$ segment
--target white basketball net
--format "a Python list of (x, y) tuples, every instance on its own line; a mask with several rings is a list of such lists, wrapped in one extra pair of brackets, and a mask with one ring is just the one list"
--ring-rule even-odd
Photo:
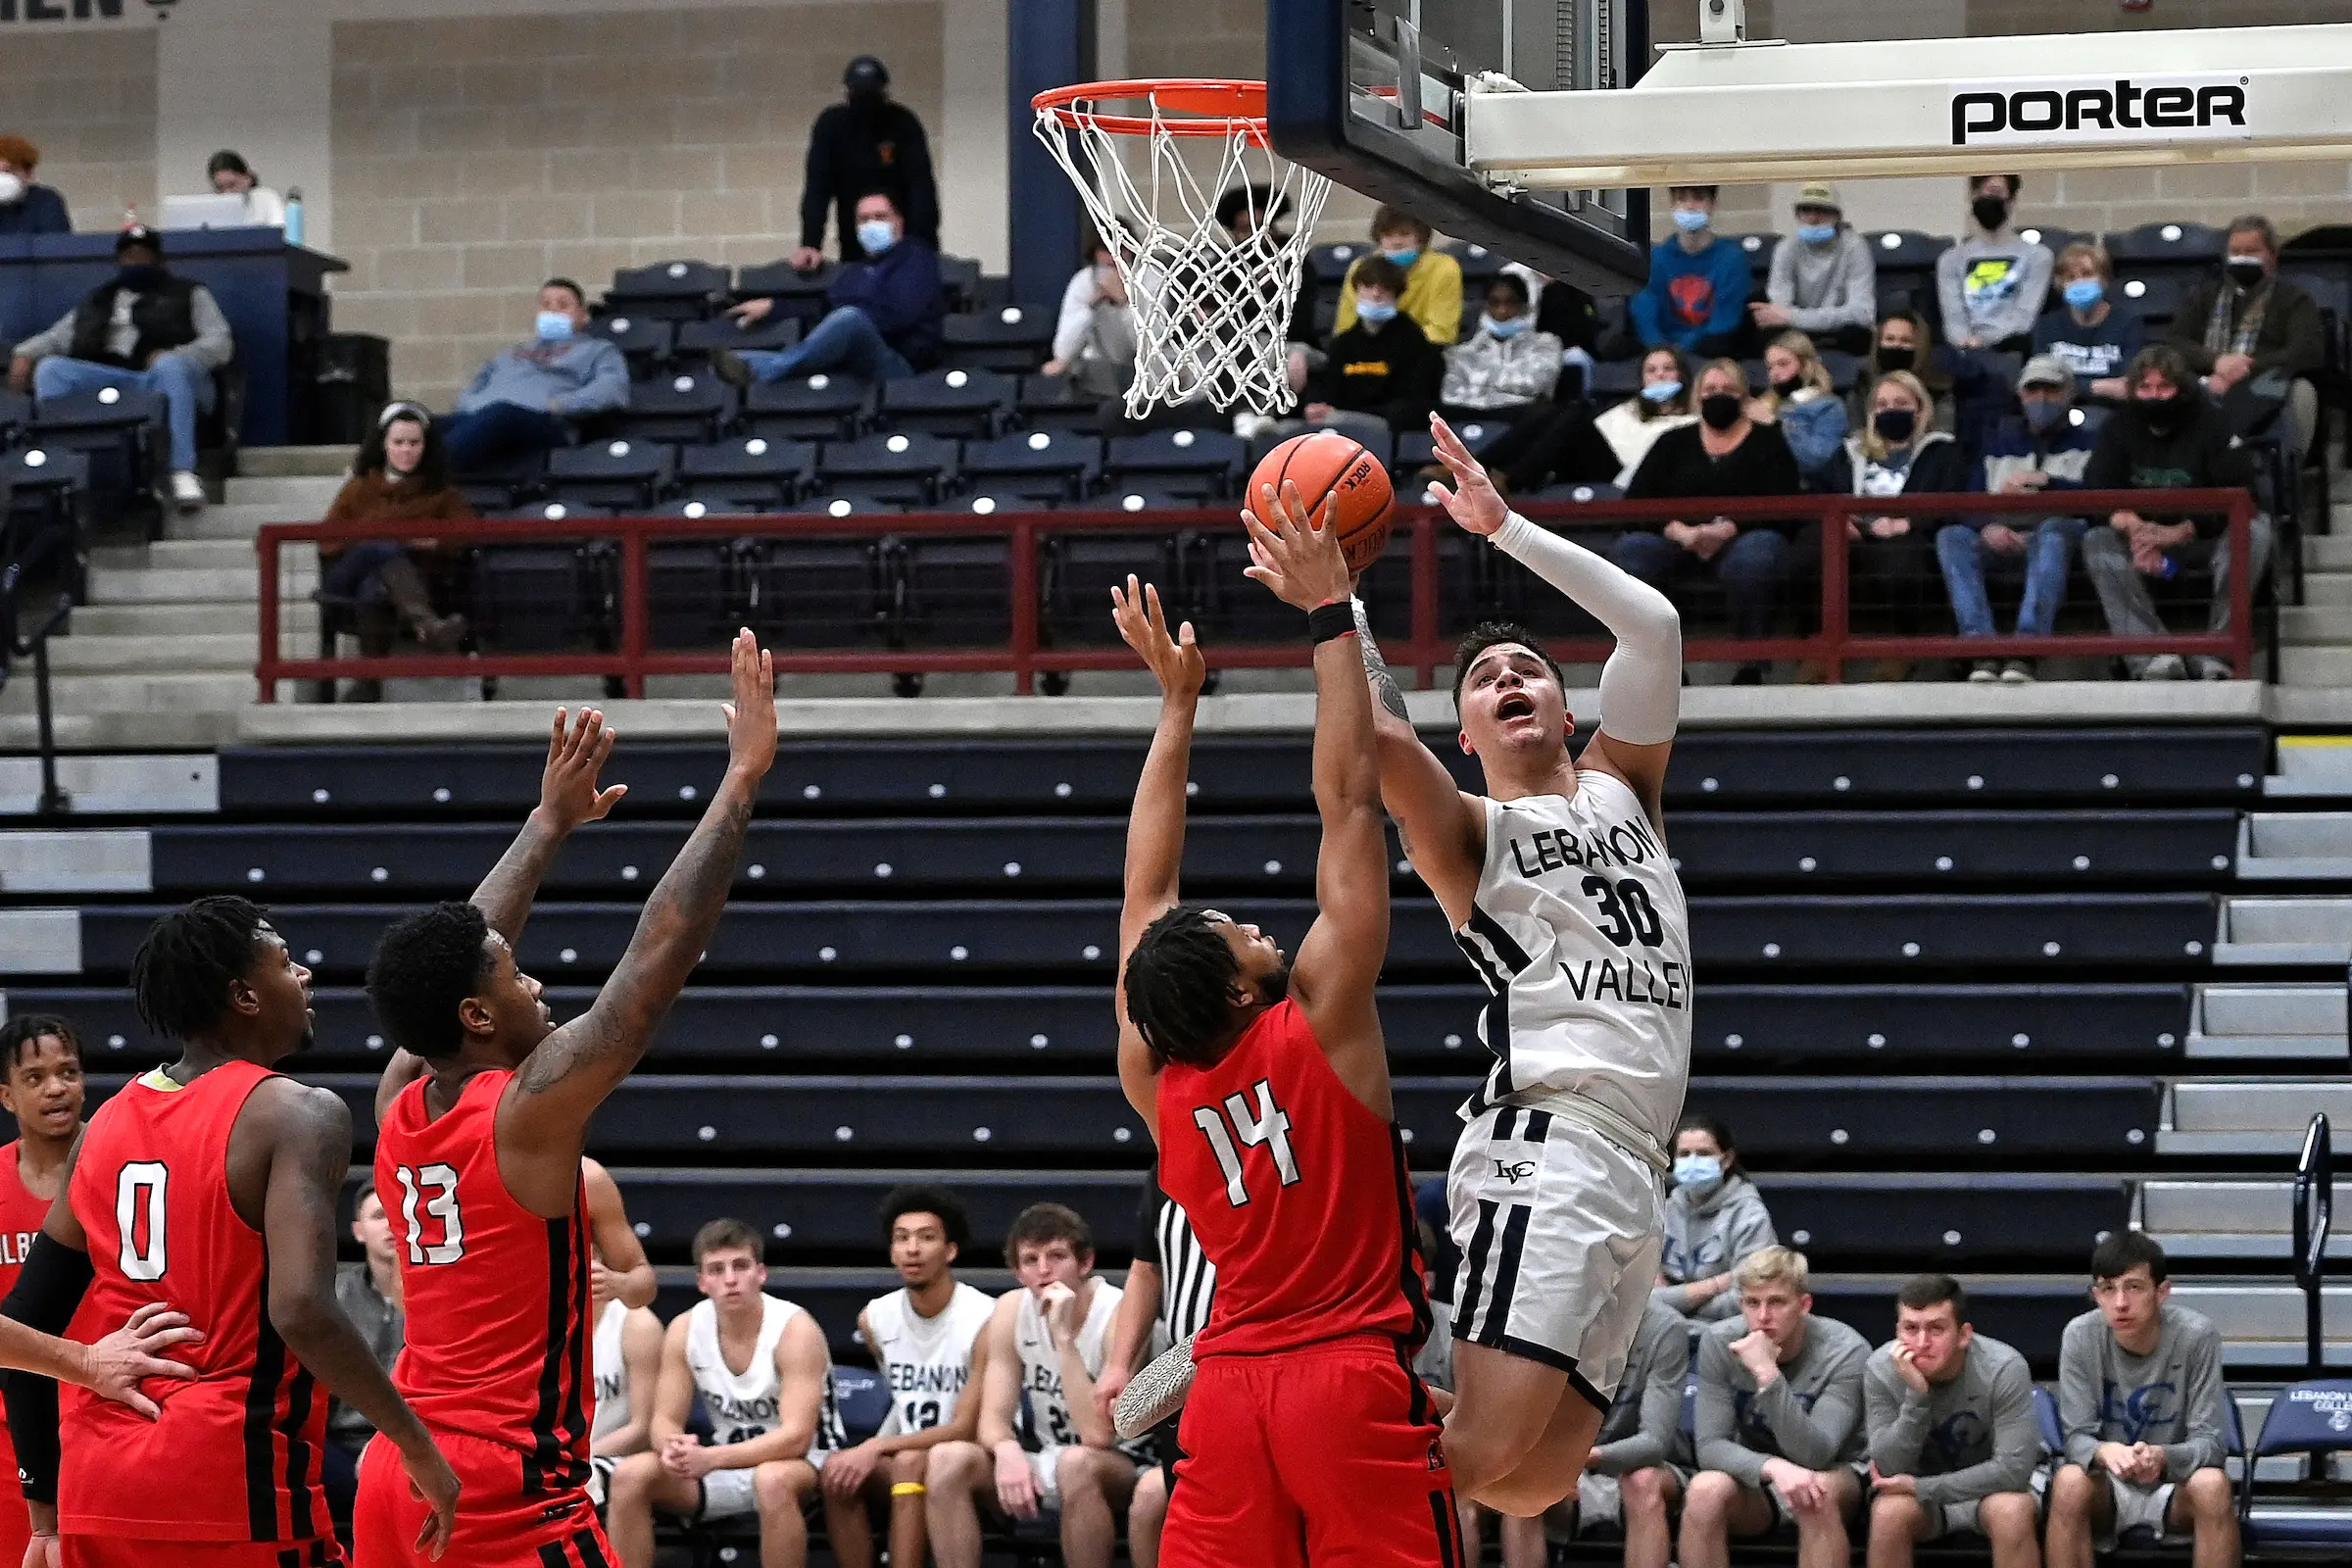
[[(1204, 400), (1219, 409), (1274, 414), (1296, 401), (1286, 375), (1286, 336), (1311, 237), (1332, 182), (1274, 154), (1257, 122), (1237, 122), (1225, 136), (1215, 178), (1203, 182), (1184, 155), (1186, 143), (1202, 154), (1219, 145), (1216, 137), (1171, 133), (1155, 97), (1151, 100), (1149, 136), (1102, 129), (1083, 99), (1065, 111), (1039, 109), (1035, 133), (1075, 183), (1125, 283), (1133, 314), (1138, 360), (1124, 405), (1137, 417), (1154, 406)], [(1238, 186), (1248, 192), (1249, 230), (1238, 243), (1216, 218), (1219, 198)], [(1132, 171), (1129, 156), (1149, 168)]]

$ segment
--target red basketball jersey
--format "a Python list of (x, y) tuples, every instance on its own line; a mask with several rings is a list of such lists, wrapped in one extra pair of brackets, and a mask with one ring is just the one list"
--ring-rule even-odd
[(590, 1265), (584, 1183), (577, 1188), (571, 1213), (552, 1220), (530, 1212), (509, 1193), (498, 1166), (494, 1120), (512, 1072), (486, 1070), (466, 1082), (455, 1108), (430, 1120), (423, 1101), (429, 1078), (409, 1085), (396, 1099), (379, 1133), (376, 1152), (377, 1189), (391, 1215), (403, 1276), (406, 1341), (394, 1382), (425, 1422), (516, 1449), (526, 1494), (557, 1494), (585, 1485), (595, 1396), (590, 1363)]
[(59, 1509), (64, 1534), (204, 1542), (303, 1543), (331, 1533), (318, 1475), (328, 1397), (278, 1338), (268, 1314), (268, 1257), (265, 1240), (231, 1206), (226, 1164), (231, 1130), (252, 1092), (272, 1073), (250, 1062), (232, 1059), (180, 1086), (158, 1069), (133, 1080), (90, 1117), (68, 1192), (86, 1237), (95, 1277), (76, 1321), (75, 1338), (93, 1339), (122, 1325), (137, 1307), (161, 1299), (185, 1315), (207, 1338), (169, 1352), (197, 1369), (196, 1380), (149, 1380), (142, 1389), (162, 1409), (153, 1423), (120, 1403), (89, 1397), (64, 1400)]
[(1298, 1004), (1287, 999), (1258, 1017), (1225, 1058), (1206, 1070), (1171, 1063), (1160, 1075), (1157, 1103), (1161, 1186), (1183, 1208), (1217, 1276), (1210, 1319), (1196, 1341), (1195, 1354), (1267, 1352), (1350, 1335), (1379, 1334), (1418, 1345), (1428, 1334), (1429, 1314), (1412, 1236), (1406, 1166), (1397, 1130), (1365, 1107), (1333, 1072)]
[[(35, 1196), (24, 1186), (19, 1166), (20, 1144), (13, 1142), (0, 1147), (0, 1298), (13, 1290), (35, 1237), (40, 1233), (52, 1203)], [(30, 1527), (18, 1477), (13, 1444), (5, 1424), (5, 1406), (0, 1404), (0, 1562), (21, 1561)]]

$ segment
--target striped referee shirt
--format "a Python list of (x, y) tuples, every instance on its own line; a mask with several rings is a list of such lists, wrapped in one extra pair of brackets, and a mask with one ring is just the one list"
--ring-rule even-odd
[(1200, 1246), (1184, 1209), (1161, 1190), (1155, 1168), (1148, 1177), (1139, 1209), (1135, 1260), (1158, 1268), (1162, 1281), (1157, 1323), (1173, 1344), (1195, 1334), (1209, 1321), (1216, 1270)]

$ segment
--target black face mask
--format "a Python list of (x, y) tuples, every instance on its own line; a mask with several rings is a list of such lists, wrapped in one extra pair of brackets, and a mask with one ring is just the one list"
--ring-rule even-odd
[(116, 281), (120, 287), (134, 293), (150, 292), (161, 287), (168, 275), (160, 264), (136, 264), (124, 266), (119, 269)]
[(2134, 405), (2143, 419), (2153, 430), (2166, 431), (2176, 427), (2181, 420), (2186, 399), (2178, 394), (2155, 398), (2136, 398)]
[(1719, 393), (1701, 398), (1699, 407), (1700, 416), (1708, 427), (1718, 431), (1728, 430), (1739, 421), (1742, 411), (1742, 400), (1736, 395)]
[(1890, 409), (1877, 412), (1874, 416), (1874, 430), (1884, 441), (1897, 445), (1907, 445), (1915, 432), (1917, 416), (1913, 411)]
[(2242, 290), (2249, 290), (2260, 285), (2268, 274), (2267, 265), (2260, 259), (2249, 257), (2231, 257), (2226, 263), (2226, 271), (2232, 282)]
[(1881, 370), (1889, 372), (1913, 369), (1916, 362), (1916, 352), (1910, 348), (1882, 346), (1878, 352), (1878, 361)]
[(1774, 392), (1784, 398), (1791, 397), (1804, 387), (1805, 382), (1802, 374), (1783, 379), (1774, 380), (1771, 384)]
[(1988, 232), (1999, 229), (2009, 217), (2010, 201), (2003, 196), (1984, 195), (1976, 198), (1972, 204), (1972, 213), (1978, 224)]

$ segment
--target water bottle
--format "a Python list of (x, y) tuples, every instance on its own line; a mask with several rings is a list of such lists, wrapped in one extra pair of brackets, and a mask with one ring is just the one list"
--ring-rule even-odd
[(2178, 576), (2180, 569), (2180, 562), (2168, 554), (2162, 558), (2162, 564), (2156, 575), (2161, 580), (2170, 581)]
[(285, 201), (284, 236), (288, 245), (299, 246), (304, 243), (304, 205), (300, 187), (289, 187)]

